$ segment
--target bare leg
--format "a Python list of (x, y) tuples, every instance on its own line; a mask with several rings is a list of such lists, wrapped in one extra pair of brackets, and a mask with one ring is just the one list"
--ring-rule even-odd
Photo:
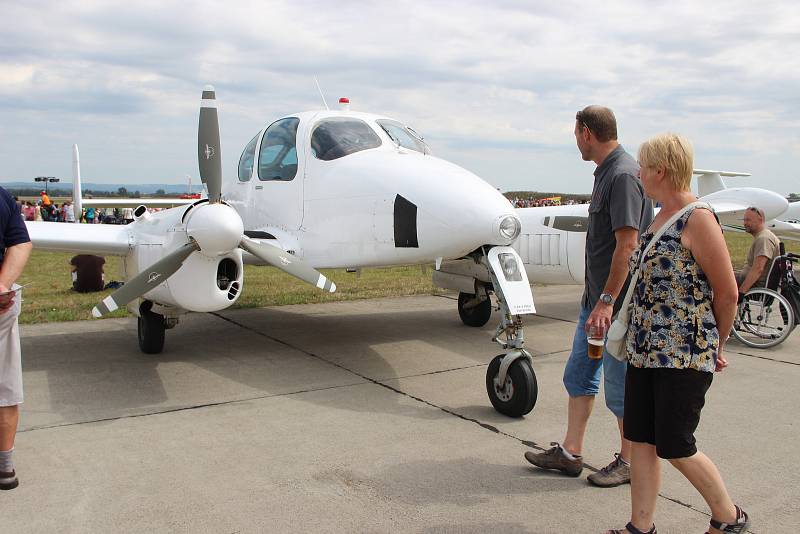
[(629, 440), (625, 439), (623, 429), (623, 418), (617, 418), (618, 425), (620, 436), (621, 443), (620, 450), (620, 457), (627, 462), (630, 463), (632, 458), (631, 453), (631, 448), (632, 444)]
[(631, 523), (642, 532), (647, 532), (654, 525), (654, 515), (661, 479), (660, 460), (657, 455), (655, 446), (645, 443), (629, 442), (631, 455)]
[(565, 450), (574, 455), (582, 455), (582, 448), (587, 424), (592, 411), (595, 398), (593, 395), (583, 396), (569, 397), (568, 410), (568, 425), (566, 434), (562, 445)]
[(698, 491), (704, 499), (711, 510), (712, 517), (720, 521), (733, 523), (736, 519), (736, 510), (734, 504), (730, 498), (724, 483), (718, 470), (711, 460), (700, 451), (689, 457), (669, 460), (690, 482)]
[(6, 407), (0, 407), (0, 451), (7, 451), (13, 448), (18, 424), (19, 414), (18, 406), (10, 406)]

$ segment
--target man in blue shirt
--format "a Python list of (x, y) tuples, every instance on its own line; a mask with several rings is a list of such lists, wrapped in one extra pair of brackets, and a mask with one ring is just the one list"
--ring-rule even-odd
[(23, 401), (20, 345), (18, 325), (18, 316), (20, 311), (21, 291), (13, 291), (14, 284), (22, 272), (32, 250), (32, 245), (24, 222), (11, 195), (0, 186), (0, 490), (11, 490), (19, 485), (12, 460), (12, 456), (19, 415), (18, 405)]

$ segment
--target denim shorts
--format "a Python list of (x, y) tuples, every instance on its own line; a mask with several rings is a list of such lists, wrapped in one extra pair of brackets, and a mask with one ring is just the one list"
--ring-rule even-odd
[[(578, 320), (573, 341), (572, 351), (564, 369), (563, 382), (568, 393), (572, 397), (597, 395), (599, 391), (601, 368), (601, 360), (593, 360), (588, 357), (587, 336), (584, 325), (591, 312), (590, 308), (582, 307)], [(613, 412), (616, 417), (622, 418), (624, 414), (624, 391), (627, 362), (621, 362), (604, 350), (602, 362), (606, 406)]]

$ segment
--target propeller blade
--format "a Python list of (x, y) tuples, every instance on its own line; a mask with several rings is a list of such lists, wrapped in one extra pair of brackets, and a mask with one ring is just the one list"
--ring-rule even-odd
[(202, 182), (207, 185), (209, 202), (216, 203), (221, 200), (222, 174), (220, 140), (217, 105), (213, 86), (208, 85), (203, 88), (198, 130), (198, 150), (199, 172)]
[(240, 245), (243, 249), (264, 261), (308, 283), (326, 291), (335, 292), (336, 288), (335, 284), (318, 271), (299, 258), (275, 246), (258, 242), (243, 235)]
[(92, 315), (99, 318), (113, 311), (146, 293), (163, 282), (178, 270), (189, 255), (198, 249), (197, 245), (193, 242), (185, 245), (161, 259), (143, 271), (107, 297), (92, 310)]

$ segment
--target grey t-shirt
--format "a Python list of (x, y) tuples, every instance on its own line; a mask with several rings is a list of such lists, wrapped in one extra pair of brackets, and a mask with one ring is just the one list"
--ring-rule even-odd
[[(640, 234), (648, 227), (653, 218), (653, 206), (651, 201), (644, 196), (642, 185), (638, 177), (638, 163), (620, 145), (610, 153), (594, 173), (595, 179), (589, 211), (585, 257), (585, 289), (582, 301), (583, 306), (593, 308), (597, 302), (609, 276), (613, 254), (616, 246), (614, 231), (626, 227), (638, 228)], [(616, 301), (615, 306), (616, 312), (627, 289), (627, 281)]]

